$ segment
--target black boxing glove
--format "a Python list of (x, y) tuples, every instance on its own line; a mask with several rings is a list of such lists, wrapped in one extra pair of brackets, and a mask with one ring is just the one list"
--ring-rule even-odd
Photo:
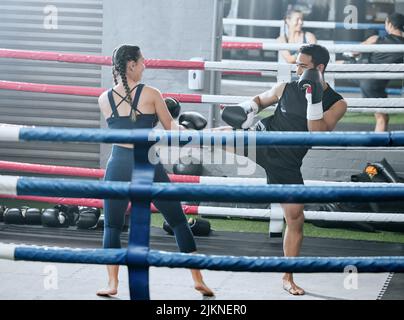
[(196, 112), (185, 112), (180, 115), (178, 120), (180, 125), (188, 129), (201, 130), (205, 128), (207, 124), (207, 120), (200, 114)]
[(320, 71), (316, 69), (308, 69), (304, 71), (299, 80), (298, 85), (301, 90), (305, 90), (306, 94), (307, 104), (307, 120), (319, 120), (323, 118), (323, 107), (322, 103), (323, 93), (323, 79), (322, 75)]
[(178, 100), (174, 98), (170, 97), (168, 97), (164, 100), (171, 115), (174, 119), (178, 118), (179, 115), (181, 110), (181, 106)]
[(253, 126), (254, 119), (259, 110), (258, 104), (253, 100), (249, 100), (241, 103), (235, 106), (231, 106), (225, 107), (222, 113), (222, 120), (228, 124), (232, 127), (236, 129), (248, 129)]

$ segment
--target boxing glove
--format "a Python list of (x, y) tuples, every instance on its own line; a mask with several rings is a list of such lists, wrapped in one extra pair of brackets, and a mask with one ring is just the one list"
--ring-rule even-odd
[(59, 204), (54, 207), (54, 208), (58, 210), (60, 211), (58, 212), (63, 212), (66, 217), (68, 218), (68, 222), (69, 226), (75, 226), (76, 224), (76, 222), (79, 216), (79, 207), (77, 206), (71, 205), (67, 205)]
[(89, 229), (96, 228), (100, 215), (100, 209), (93, 207), (80, 207), (78, 220), (76, 221), (76, 225), (78, 229)]
[(225, 107), (222, 113), (222, 120), (228, 124), (232, 127), (236, 129), (246, 129), (250, 128), (253, 124), (255, 115), (258, 113), (259, 107), (257, 103), (253, 100), (248, 100), (250, 101), (245, 101), (235, 106), (231, 106)]
[(323, 79), (322, 75), (320, 71), (316, 69), (308, 69), (304, 71), (299, 80), (298, 85), (301, 90), (305, 90), (306, 94), (307, 106), (307, 120), (319, 120), (323, 118), (323, 108), (322, 104), (323, 92)]
[(69, 225), (69, 221), (68, 217), (64, 212), (60, 212), (58, 209), (52, 208), (48, 208), (43, 210), (41, 219), (42, 223), (43, 226), (48, 227), (53, 227), (57, 228), (62, 227), (68, 227)]
[(171, 115), (174, 119), (178, 118), (179, 114), (180, 114), (181, 108), (179, 101), (177, 99), (170, 97), (168, 97), (164, 100)]
[(196, 112), (185, 112), (180, 115), (178, 120), (180, 125), (188, 129), (201, 130), (205, 128), (207, 124), (207, 120), (200, 114)]
[(37, 208), (27, 208), (25, 212), (25, 223), (28, 225), (41, 225), (41, 210)]
[(4, 213), (4, 223), (9, 224), (16, 224), (21, 225), (25, 223), (25, 219), (23, 214), (20, 208), (8, 208)]

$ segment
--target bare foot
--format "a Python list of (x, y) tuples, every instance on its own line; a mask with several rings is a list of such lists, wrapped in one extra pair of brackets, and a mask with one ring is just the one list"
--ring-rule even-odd
[(294, 280), (289, 280), (283, 279), (283, 289), (292, 295), (299, 295), (297, 296), (304, 295), (305, 293), (305, 291), (300, 287), (296, 285), (293, 281)]
[(204, 296), (210, 297), (214, 296), (214, 292), (202, 281), (202, 282), (195, 283), (195, 284), (194, 288), (198, 291)]
[(109, 284), (107, 288), (104, 288), (97, 291), (96, 294), (98, 296), (107, 297), (116, 295), (118, 292), (117, 287), (118, 289), (118, 285), (111, 285)]

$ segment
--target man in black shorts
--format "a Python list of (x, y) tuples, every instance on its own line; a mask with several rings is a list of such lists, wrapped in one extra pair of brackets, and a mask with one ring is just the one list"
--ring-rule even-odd
[[(278, 83), (270, 90), (256, 96), (252, 100), (246, 101), (235, 107), (226, 107), (222, 114), (222, 119), (236, 129), (250, 129), (260, 131), (332, 131), (346, 112), (347, 106), (341, 95), (335, 92), (324, 80), (323, 75), (329, 60), (329, 54), (327, 49), (319, 45), (313, 44), (301, 46), (297, 58), (297, 66), (296, 73), (301, 79), (287, 83)], [(257, 147), (255, 162), (265, 169), (268, 183), (275, 184), (303, 184), (301, 169), (302, 161), (308, 150), (306, 147), (296, 148), (274, 147), (264, 147)], [(284, 254), (289, 257), (298, 256), (300, 251), (303, 238), (304, 204), (283, 203), (282, 206), (287, 225), (284, 238)], [(291, 273), (286, 273), (283, 278), (283, 286), (291, 295), (304, 295), (304, 290), (295, 284)], [(253, 126), (255, 115), (263, 109), (277, 102), (277, 106), (274, 114), (262, 120)]]

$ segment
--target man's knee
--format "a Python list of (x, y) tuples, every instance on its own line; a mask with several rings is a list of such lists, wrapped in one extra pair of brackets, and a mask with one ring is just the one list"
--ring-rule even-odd
[(302, 205), (284, 205), (283, 208), (285, 215), (285, 219), (287, 224), (290, 225), (303, 225), (304, 221), (304, 210), (303, 212), (304, 206)]

